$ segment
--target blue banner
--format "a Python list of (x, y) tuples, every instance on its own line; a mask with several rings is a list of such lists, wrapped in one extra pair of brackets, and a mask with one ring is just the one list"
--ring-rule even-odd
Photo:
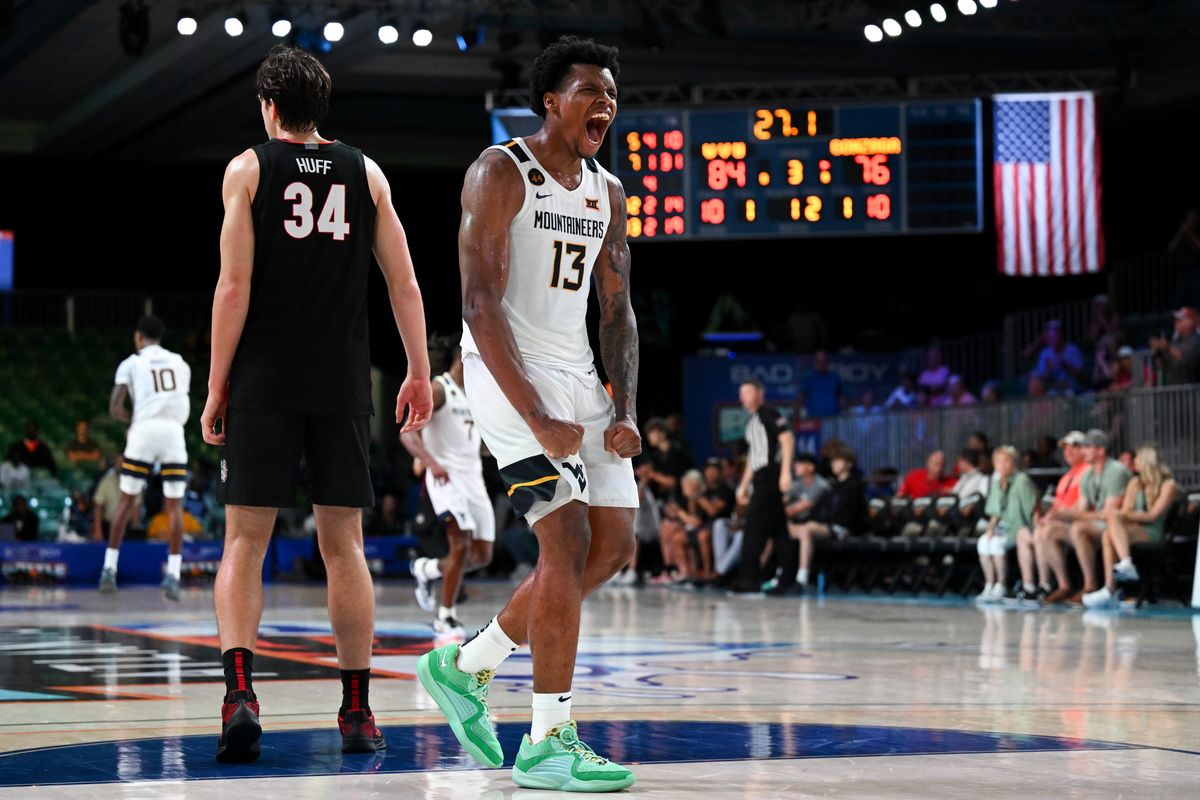
[[(764, 384), (767, 404), (778, 408), (794, 425), (808, 417), (800, 403), (804, 377), (811, 370), (812, 356), (791, 354), (730, 354), (726, 356), (706, 356), (685, 358), (683, 368), (685, 434), (696, 461), (716, 455), (730, 455), (734, 444), (743, 438), (745, 414), (738, 401), (738, 387), (745, 382), (756, 378)], [(898, 354), (839, 354), (830, 356), (830, 371), (840, 376), (843, 396), (847, 404), (857, 404), (866, 391), (873, 392), (875, 404), (881, 404), (898, 383), (903, 363)], [(802, 452), (819, 450), (821, 439), (819, 421), (812, 420), (797, 433), (798, 447)]]

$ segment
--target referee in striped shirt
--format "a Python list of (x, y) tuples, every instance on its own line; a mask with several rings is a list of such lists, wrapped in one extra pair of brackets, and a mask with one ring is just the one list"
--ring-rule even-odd
[(736, 493), (739, 505), (748, 505), (739, 576), (732, 591), (744, 593), (760, 592), (762, 579), (760, 559), (768, 539), (775, 539), (778, 547), (788, 545), (783, 497), (791, 487), (795, 440), (784, 417), (777, 410), (764, 405), (764, 386), (758, 379), (752, 379), (739, 386), (739, 401), (748, 414), (745, 436), (749, 449), (742, 480)]

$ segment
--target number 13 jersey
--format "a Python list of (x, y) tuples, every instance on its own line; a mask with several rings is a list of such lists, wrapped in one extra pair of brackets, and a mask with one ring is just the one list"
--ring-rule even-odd
[(128, 387), (133, 404), (132, 425), (149, 420), (165, 420), (186, 424), (190, 411), (189, 395), (191, 371), (189, 366), (182, 357), (155, 344), (151, 344), (124, 360), (118, 367), (114, 383)]
[[(610, 205), (607, 172), (592, 159), (585, 159), (581, 166), (581, 179), (577, 188), (569, 191), (559, 184), (537, 160), (521, 138), (491, 147), (510, 156), (520, 172), (525, 191), (524, 202), (509, 226), (508, 280), (502, 306), (520, 352), (526, 361), (554, 368), (586, 373), (594, 369), (594, 358), (587, 336), (586, 317), (592, 270), (602, 247), (610, 220)], [(468, 327), (464, 325), (462, 348), (464, 354), (479, 352)]]

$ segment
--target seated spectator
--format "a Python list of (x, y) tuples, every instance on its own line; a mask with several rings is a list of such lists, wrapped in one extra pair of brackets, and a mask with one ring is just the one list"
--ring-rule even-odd
[(827, 481), (817, 474), (817, 460), (812, 454), (803, 453), (796, 456), (793, 467), (795, 478), (789, 491), (784, 497), (785, 509), (789, 528), (820, 517), (824, 510), (823, 506), (830, 493), (830, 487)]
[[(119, 486), (119, 477), (123, 459), (120, 455), (114, 457), (113, 466), (101, 476), (91, 497), (94, 508), (92, 539), (96, 541), (106, 541), (122, 497), (122, 493)], [(135, 522), (140, 519), (143, 505), (143, 495), (138, 495), (133, 504), (133, 514), (131, 522)]]
[(397, 497), (392, 493), (382, 495), (378, 510), (372, 512), (365, 531), (367, 535), (378, 536), (400, 535), (405, 532), (405, 519), (401, 513)]
[(924, 389), (931, 400), (935, 399), (945, 391), (950, 377), (950, 370), (943, 362), (942, 352), (939, 347), (933, 346), (927, 351), (926, 366), (918, 378), (917, 387)]
[(90, 498), (84, 493), (76, 489), (71, 492), (71, 502), (68, 525), (68, 529), (78, 536), (86, 538), (91, 536), (94, 524), (94, 508)]
[(1007, 554), (1021, 537), (1029, 538), (1034, 524), (1034, 515), (1039, 499), (1038, 490), (1028, 476), (1016, 470), (1017, 450), (1011, 446), (1001, 446), (993, 452), (994, 473), (984, 513), (989, 519), (986, 532), (980, 538), (977, 545), (980, 562), (985, 578), (985, 587), (977, 598), (978, 602), (999, 602), (1007, 595)]
[(968, 391), (960, 375), (952, 374), (948, 380), (946, 391), (935, 401), (934, 405), (943, 407), (969, 405), (977, 403), (977, 398)]
[(1185, 306), (1174, 313), (1174, 334), (1169, 342), (1164, 335), (1151, 337), (1150, 345), (1161, 376), (1163, 385), (1179, 385), (1200, 382), (1200, 333), (1197, 329), (1200, 320), (1195, 309)]
[(103, 458), (100, 448), (90, 437), (90, 426), (87, 419), (79, 419), (76, 424), (74, 439), (66, 445), (65, 451), (68, 459), (74, 467), (85, 469), (91, 472), (98, 471)]
[(1122, 598), (1118, 583), (1139, 581), (1139, 575), (1131, 557), (1131, 544), (1145, 542), (1157, 545), (1163, 545), (1165, 521), (1178, 492), (1178, 485), (1170, 468), (1160, 462), (1160, 453), (1154, 445), (1146, 444), (1138, 448), (1135, 458), (1136, 475), (1128, 484), (1120, 508), (1109, 512), (1106, 518), (1107, 524), (1102, 541), (1105, 585), (1096, 592), (1084, 595), (1082, 602), (1085, 607), (1092, 608), (1119, 605)]
[[(1016, 597), (1021, 602), (1044, 602), (1051, 593), (1049, 562), (1044, 551), (1045, 542), (1065, 541), (1069, 534), (1069, 523), (1062, 518), (1062, 512), (1072, 510), (1078, 502), (1081, 478), (1088, 465), (1084, 462), (1082, 451), (1086, 436), (1080, 431), (1071, 431), (1058, 441), (1068, 471), (1058, 480), (1052, 506), (1046, 514), (1038, 514), (1031, 535), (1018, 534), (1017, 541), (1018, 560), (1022, 578)], [(1065, 583), (1066, 579), (1064, 575), (1058, 577)]]
[(883, 406), (887, 409), (915, 407), (917, 400), (917, 376), (911, 372), (906, 372), (901, 377), (900, 383), (887, 398)]
[(798, 560), (793, 582), (791, 569), (797, 561), (783, 564), (783, 579), (779, 585), (767, 593), (774, 595), (789, 595), (802, 594), (807, 587), (816, 540), (834, 537), (840, 541), (860, 530), (866, 515), (865, 487), (855, 471), (854, 455), (847, 450), (834, 455), (832, 461), (834, 479), (829, 488), (829, 497), (824, 512), (819, 512), (817, 517), (794, 525), (789, 524), (789, 535), (799, 541)]
[(30, 487), (32, 478), (30, 469), (20, 459), (14, 460), (11, 451), (0, 464), (0, 490), (25, 490)]
[(995, 380), (988, 380), (981, 388), (979, 398), (981, 403), (994, 403), (998, 402), (1002, 399), (1001, 386), (999, 382)]
[(638, 468), (645, 477), (648, 487), (657, 499), (663, 500), (669, 497), (678, 487), (678, 481), (690, 466), (688, 459), (681, 447), (670, 439), (669, 430), (664, 419), (654, 418), (646, 424), (645, 431), (646, 441), (648, 445), (647, 458)]
[(640, 584), (650, 568), (647, 562), (652, 559), (648, 558), (654, 551), (653, 544), (658, 541), (662, 521), (659, 504), (650, 487), (650, 470), (643, 469), (648, 456), (644, 453), (634, 459), (639, 499), (639, 505), (635, 513), (634, 521), (635, 551), (629, 562), (610, 582), (617, 585), (627, 585)]
[(1059, 444), (1052, 436), (1044, 435), (1038, 437), (1034, 450), (1034, 457), (1030, 468), (1043, 469), (1057, 469), (1062, 465), (1058, 458), (1058, 450)]
[(1136, 459), (1135, 454), (1128, 450), (1124, 450), (1119, 455), (1117, 460), (1127, 468), (1131, 473), (1136, 471), (1135, 465)]
[[(709, 520), (709, 525), (699, 531), (698, 540), (702, 564), (707, 564), (700, 579), (708, 581), (717, 579), (725, 570), (721, 569), (722, 556), (726, 556), (731, 538), (728, 534), (728, 521), (736, 505), (733, 488), (724, 480), (724, 468), (721, 459), (711, 457), (706, 463), (703, 473), (704, 481), (704, 489), (698, 501), (699, 506)], [(716, 544), (715, 528), (723, 523), (725, 531), (721, 538), (719, 553)]]
[(966, 448), (977, 452), (979, 456), (979, 469), (983, 474), (988, 475), (992, 474), (993, 468), (991, 457), (992, 450), (989, 437), (984, 431), (975, 431), (970, 434), (967, 443)]
[(1047, 386), (1061, 392), (1073, 393), (1081, 390), (1086, 383), (1087, 379), (1083, 358), (1079, 348), (1065, 339), (1060, 321), (1051, 320), (1047, 325), (1044, 337), (1046, 343), (1039, 355), (1033, 374), (1041, 378)]
[[(676, 582), (698, 577), (701, 570), (697, 566), (695, 554), (688, 544), (698, 545), (698, 534), (709, 521), (699, 502), (705, 487), (703, 475), (697, 470), (689, 470), (680, 480), (678, 489), (664, 505), (660, 537), (664, 567), (675, 567), (677, 573), (671, 578), (665, 571), (662, 577), (664, 582)], [(706, 575), (712, 574), (711, 560), (702, 571)]]
[(934, 497), (950, 490), (954, 485), (955, 479), (945, 474), (946, 459), (942, 451), (938, 450), (932, 452), (927, 459), (926, 466), (913, 469), (906, 476), (897, 495), (903, 497), (912, 499)]
[[(1101, 538), (1107, 526), (1106, 520), (1111, 512), (1120, 508), (1131, 474), (1118, 460), (1107, 457), (1108, 437), (1102, 430), (1094, 429), (1085, 434), (1082, 450), (1083, 459), (1087, 465), (1080, 479), (1079, 497), (1074, 508), (1056, 511), (1051, 517), (1053, 521), (1069, 525), (1068, 537), (1062, 536), (1063, 525), (1043, 526), (1039, 531), (1042, 556), (1053, 570), (1059, 587), (1047, 598), (1047, 602), (1078, 601), (1085, 594), (1096, 591), (1100, 588), (1095, 569), (1095, 542)], [(1073, 544), (1084, 579), (1084, 591), (1071, 595), (1062, 544)]]
[(1093, 380), (1096, 389), (1100, 391), (1123, 391), (1132, 387), (1132, 378), (1134, 349), (1128, 346), (1121, 346), (1113, 358), (1106, 347), (1098, 347), (1096, 353)]
[(881, 413), (883, 408), (876, 404), (874, 394), (871, 390), (867, 390), (862, 395), (858, 404), (850, 409), (850, 414), (861, 415), (868, 415)]
[(829, 354), (822, 350), (815, 353), (812, 367), (800, 380), (800, 395), (799, 402), (804, 405), (807, 418), (820, 418), (836, 416), (841, 412), (841, 405), (843, 388), (840, 376), (829, 368)]
[(17, 463), (23, 463), (31, 469), (47, 469), (52, 475), (57, 475), (57, 466), (52, 453), (45, 443), (40, 439), (37, 421), (29, 420), (25, 426), (25, 433), (23, 438), (13, 443), (8, 452), (8, 460)]
[(979, 450), (967, 449), (960, 454), (956, 467), (956, 471), (959, 477), (950, 491), (962, 501), (975, 497), (985, 498), (988, 494), (989, 482), (989, 476), (980, 469), (982, 455)]
[(19, 541), (36, 541), (38, 537), (39, 520), (35, 512), (30, 509), (28, 501), (23, 495), (17, 495), (12, 498), (12, 507), (9, 514), (0, 519), (0, 523), (4, 523), (13, 525), (15, 539)]
[(1106, 294), (1097, 294), (1093, 299), (1091, 309), (1091, 317), (1088, 330), (1088, 343), (1097, 347), (1106, 342), (1113, 347), (1118, 346), (1123, 336), (1120, 326), (1120, 318), (1114, 306)]

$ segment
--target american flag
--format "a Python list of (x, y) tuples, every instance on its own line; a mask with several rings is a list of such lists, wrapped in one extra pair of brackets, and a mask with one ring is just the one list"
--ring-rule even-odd
[(1087, 93), (1009, 94), (995, 96), (995, 142), (994, 183), (999, 272), (1012, 276), (1053, 276), (1100, 272), (1105, 258), (1100, 211), (1101, 190), (1099, 145), (1094, 94)]

